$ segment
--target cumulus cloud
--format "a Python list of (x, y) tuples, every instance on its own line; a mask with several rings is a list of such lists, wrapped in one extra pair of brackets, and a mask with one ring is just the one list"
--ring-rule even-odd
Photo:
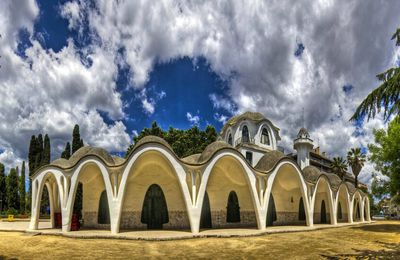
[[(77, 123), (81, 125), (83, 138), (86, 144), (100, 146), (112, 151), (120, 151), (125, 150), (129, 143), (130, 139), (125, 127), (120, 120), (124, 117), (123, 107), (120, 95), (116, 90), (117, 66), (114, 62), (114, 53), (105, 51), (93, 45), (85, 58), (91, 61), (89, 65), (83, 62), (75, 45), (70, 39), (66, 46), (57, 53), (52, 50), (44, 49), (40, 42), (30, 37), (31, 47), (26, 48), (23, 59), (15, 53), (18, 41), (18, 32), (21, 28), (25, 28), (32, 35), (33, 22), (38, 14), (37, 6), (34, 1), (5, 1), (5, 8), (0, 9), (0, 31), (5, 32), (0, 40), (1, 63), (0, 76), (0, 95), (3, 99), (0, 103), (0, 146), (4, 151), (0, 157), (0, 161), (12, 166), (20, 163), (22, 159), (27, 157), (30, 136), (39, 133), (48, 133), (52, 141), (53, 157), (58, 157), (67, 140), (71, 139), (72, 127)], [(106, 124), (99, 112), (106, 114), (114, 123), (110, 125)], [(32, 14), (21, 19), (21, 10), (25, 10), (24, 15)]]
[(200, 121), (200, 117), (197, 115), (192, 115), (192, 113), (188, 112), (187, 111), (186, 116), (187, 120), (193, 125), (198, 125)]

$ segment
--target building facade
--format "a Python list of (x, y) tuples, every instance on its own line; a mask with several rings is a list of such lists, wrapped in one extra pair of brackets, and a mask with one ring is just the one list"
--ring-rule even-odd
[(336, 175), (312, 163), (313, 143), (306, 129), (301, 129), (297, 137), (294, 141), (295, 155), (285, 155), (276, 144), (280, 140), (279, 129), (260, 113), (247, 112), (230, 119), (222, 129), (219, 140), (207, 146), (201, 154), (196, 154), (183, 158), (178, 158), (166, 141), (158, 137), (148, 136), (140, 140), (126, 159), (112, 156), (103, 149), (85, 146), (73, 154), (69, 160), (57, 159), (50, 164), (39, 169), (32, 177), (32, 216), (30, 226), (31, 231), (38, 228), (41, 199), (45, 185), (49, 194), (52, 227), (55, 227), (55, 213), (61, 214), (62, 232), (70, 232), (76, 192), (80, 183), (83, 189), (82, 208), (83, 227), (110, 230), (113, 234), (123, 230), (164, 229), (189, 230), (195, 234), (204, 229), (216, 228), (251, 227), (262, 230), (274, 225), (303, 225), (326, 224), (335, 225), (340, 222), (357, 222), (370, 221), (369, 197), (347, 180), (342, 180)]

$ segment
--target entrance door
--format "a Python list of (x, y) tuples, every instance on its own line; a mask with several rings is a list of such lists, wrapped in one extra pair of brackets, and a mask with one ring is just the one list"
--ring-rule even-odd
[(343, 216), (342, 211), (341, 204), (339, 201), (338, 205), (337, 218), (338, 220), (342, 220)]
[(298, 219), (299, 221), (303, 221), (306, 220), (306, 216), (304, 206), (303, 199), (301, 196), (299, 203), (299, 208)]
[(109, 208), (106, 190), (104, 190), (101, 194), (99, 203), (98, 218), (98, 224), (110, 224), (110, 219)]
[(231, 191), (229, 194), (227, 206), (227, 222), (240, 222), (240, 208), (238, 199), (237, 195), (235, 191)]
[(268, 205), (267, 216), (266, 225), (269, 226), (273, 226), (273, 222), (277, 220), (276, 208), (275, 206), (274, 199), (272, 194), (271, 192)]
[(163, 225), (164, 224), (169, 222), (168, 210), (167, 205), (164, 194), (160, 186), (156, 184), (152, 184), (148, 189), (145, 196), (142, 209), (141, 218), (141, 222), (148, 225), (147, 226), (148, 229), (162, 229)]
[(321, 205), (321, 222), (322, 224), (326, 224), (327, 222), (326, 209), (324, 200), (322, 200)]
[(212, 221), (211, 217), (210, 204), (208, 194), (206, 191), (205, 194), (202, 207), (200, 223), (200, 228), (212, 228)]

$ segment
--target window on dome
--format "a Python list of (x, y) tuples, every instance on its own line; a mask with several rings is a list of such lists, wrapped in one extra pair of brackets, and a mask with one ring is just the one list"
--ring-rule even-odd
[(242, 142), (249, 142), (250, 138), (249, 137), (249, 133), (248, 128), (245, 124), (245, 126), (243, 126), (242, 131)]
[(261, 143), (263, 144), (270, 145), (270, 142), (268, 130), (265, 128), (263, 128), (261, 138)]
[(252, 165), (253, 156), (252, 152), (246, 152), (246, 160), (250, 163), (248, 164)]
[(233, 145), (232, 134), (229, 134), (228, 139), (228, 144)]

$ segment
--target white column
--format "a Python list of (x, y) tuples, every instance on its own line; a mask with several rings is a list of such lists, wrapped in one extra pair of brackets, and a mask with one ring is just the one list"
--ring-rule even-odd
[(40, 211), (38, 207), (39, 207), (40, 197), (39, 198), (40, 192), (37, 188), (41, 186), (39, 185), (37, 185), (37, 180), (33, 180), (31, 186), (32, 184), (32, 190), (31, 209), (31, 219), (29, 227), (29, 229), (33, 230), (37, 230), (38, 228), (38, 223), (39, 213)]

